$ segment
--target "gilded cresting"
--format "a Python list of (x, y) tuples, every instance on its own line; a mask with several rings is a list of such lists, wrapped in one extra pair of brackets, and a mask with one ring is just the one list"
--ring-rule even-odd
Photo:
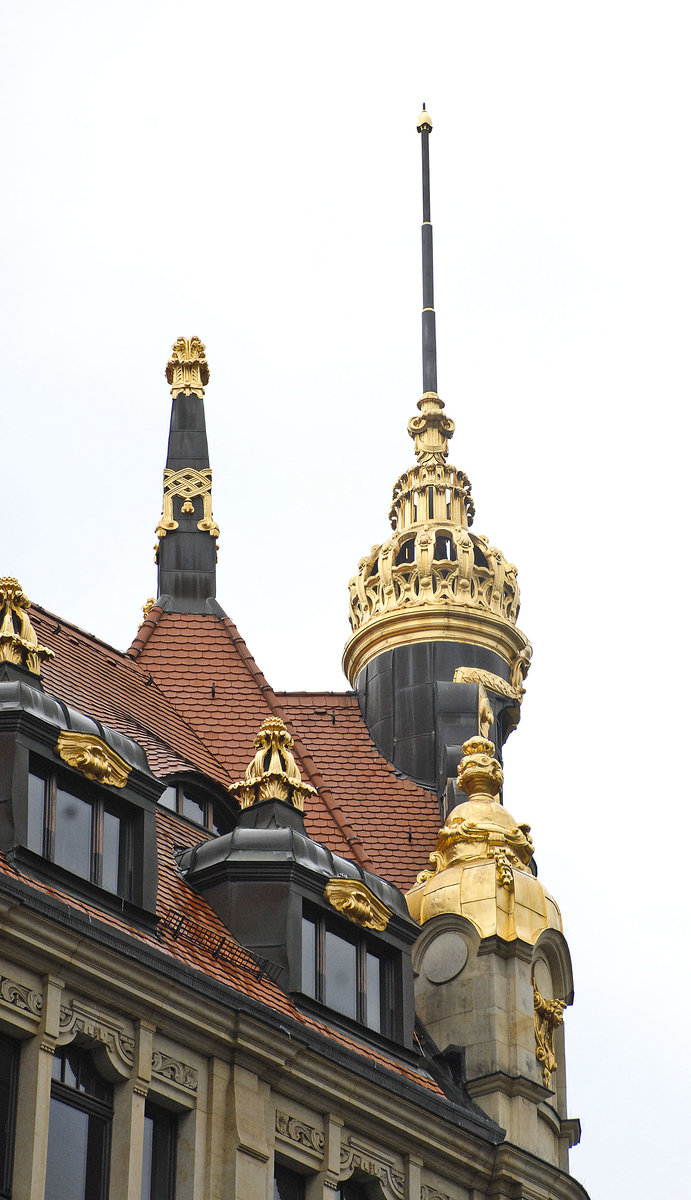
[(475, 513), (468, 476), (448, 463), (448, 442), (455, 425), (443, 412), (444, 404), (436, 393), (425, 393), (417, 404), (421, 414), (410, 419), (407, 430), (414, 440), (417, 465), (400, 476), (394, 487), (390, 519), (394, 535), (359, 561), (358, 572), (350, 582), (350, 621), (353, 632), (344, 652), (344, 670), (353, 685), (365, 665), (384, 650), (417, 642), (460, 641), (497, 651), (509, 666), (511, 688), (520, 692), (530, 660), (530, 645), (516, 625), (520, 605), (516, 569), (486, 537), (468, 532)]

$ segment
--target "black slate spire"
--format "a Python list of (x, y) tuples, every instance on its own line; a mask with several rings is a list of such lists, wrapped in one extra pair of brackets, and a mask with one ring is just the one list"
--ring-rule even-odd
[(418, 120), (417, 130), (421, 134), (423, 214), (422, 233), (422, 267), (423, 289), (422, 330), (423, 393), (437, 392), (436, 328), (434, 302), (433, 265), (433, 235), (430, 212), (429, 138), (432, 128), (432, 123), (424, 104)]
[(175, 344), (165, 372), (173, 398), (166, 467), (164, 473), (163, 513), (156, 530), (159, 541), (156, 548), (156, 560), (158, 564), (158, 600), (169, 612), (213, 612), (207, 602), (214, 600), (216, 592), (216, 565), (218, 528), (213, 518), (211, 503), (211, 479), (203, 402), (204, 386), (210, 379), (204, 344), (196, 337), (187, 339), (180, 337)]

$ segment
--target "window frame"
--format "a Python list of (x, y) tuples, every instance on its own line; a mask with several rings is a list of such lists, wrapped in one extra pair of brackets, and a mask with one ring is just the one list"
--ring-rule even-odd
[[(380, 942), (352, 924), (345, 925), (321, 910), (305, 905), (302, 912), (301, 933), (301, 990), (303, 994), (346, 1020), (350, 1020), (376, 1034), (391, 1038), (393, 1034), (391, 999), (393, 992), (393, 955)], [(355, 948), (355, 1015), (338, 1008), (327, 1000), (327, 934)], [(376, 959), (379, 965), (379, 982), (378, 1023), (371, 1022), (371, 999), (368, 988), (368, 957)], [(314, 959), (310, 973), (314, 981), (314, 990), (308, 990), (305, 927), (306, 923), (314, 927)]]
[[(102, 1078), (91, 1061), (88, 1048), (70, 1043), (55, 1050), (51, 1082), (48, 1127), (48, 1155), (50, 1150), (50, 1128), (54, 1110), (53, 1102), (59, 1103), (83, 1113), (88, 1118), (87, 1143), (93, 1136), (92, 1119), (98, 1126), (102, 1140), (96, 1172), (98, 1176), (98, 1198), (94, 1196), (88, 1185), (93, 1182), (93, 1178), (85, 1180), (86, 1188), (92, 1200), (108, 1200), (113, 1117), (114, 1111), (112, 1085)], [(64, 1081), (64, 1067), (67, 1057), (76, 1050), (80, 1068), (84, 1063), (88, 1068), (90, 1077), (98, 1082), (103, 1092), (109, 1094), (107, 1099), (94, 1095), (85, 1087), (79, 1087), (79, 1074), (76, 1086)], [(47, 1157), (46, 1192), (48, 1196), (50, 1161)], [(62, 1079), (56, 1076), (56, 1063), (60, 1064)], [(93, 1151), (93, 1146), (87, 1150), (87, 1162), (89, 1153)], [(73, 1200), (81, 1200), (80, 1196)]]
[(12, 1192), (12, 1182), (14, 1161), (19, 1069), (20, 1042), (4, 1032), (0, 1032), (0, 1055), (6, 1068), (7, 1104), (7, 1119), (4, 1131), (0, 1128), (0, 1200), (10, 1200)]
[[(125, 900), (131, 900), (133, 888), (133, 851), (132, 816), (122, 804), (87, 781), (79, 780), (53, 768), (48, 764), (30, 760), (28, 777), (27, 848), (47, 861), (54, 867)], [(87, 875), (66, 866), (56, 858), (56, 836), (58, 820), (58, 794), (59, 790), (89, 806), (91, 813), (88, 857), (89, 871)], [(114, 816), (119, 821), (117, 883), (115, 891), (104, 883), (104, 818), (106, 814)], [(33, 801), (31, 794), (32, 778), (43, 781), (42, 811), (40, 850), (31, 838), (32, 812)]]
[[(225, 811), (224, 803), (198, 783), (186, 779), (169, 778), (163, 782), (167, 785), (158, 800), (158, 805), (198, 829), (202, 829), (214, 836), (221, 836), (236, 826), (236, 816)], [(184, 811), (185, 798), (203, 809), (203, 822), (198, 821)], [(175, 792), (175, 804), (164, 803), (163, 798), (169, 790)], [(228, 826), (227, 830), (222, 826)]]
[(145, 1180), (143, 1160), (141, 1200), (175, 1200), (178, 1121), (177, 1114), (152, 1100), (147, 1098), (144, 1111), (144, 1120), (152, 1120), (151, 1160), (149, 1178)]

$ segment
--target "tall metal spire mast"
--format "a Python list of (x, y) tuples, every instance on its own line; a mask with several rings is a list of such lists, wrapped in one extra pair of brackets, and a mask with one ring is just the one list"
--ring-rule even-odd
[(432, 128), (432, 123), (424, 103), (418, 121), (417, 130), (421, 134), (423, 215), (422, 232), (422, 268), (423, 290), (422, 329), (423, 392), (437, 393), (436, 329), (434, 301), (433, 264), (433, 235), (430, 214), (429, 147), (429, 138)]

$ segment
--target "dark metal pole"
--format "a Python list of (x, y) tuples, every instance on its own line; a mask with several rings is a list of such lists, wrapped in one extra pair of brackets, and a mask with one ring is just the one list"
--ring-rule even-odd
[(429, 135), (432, 129), (432, 124), (424, 105), (418, 121), (417, 129), (421, 135), (422, 167), (423, 220), (422, 229), (422, 269), (423, 291), (422, 331), (423, 392), (437, 392), (436, 333), (433, 274), (433, 235), (430, 214)]

